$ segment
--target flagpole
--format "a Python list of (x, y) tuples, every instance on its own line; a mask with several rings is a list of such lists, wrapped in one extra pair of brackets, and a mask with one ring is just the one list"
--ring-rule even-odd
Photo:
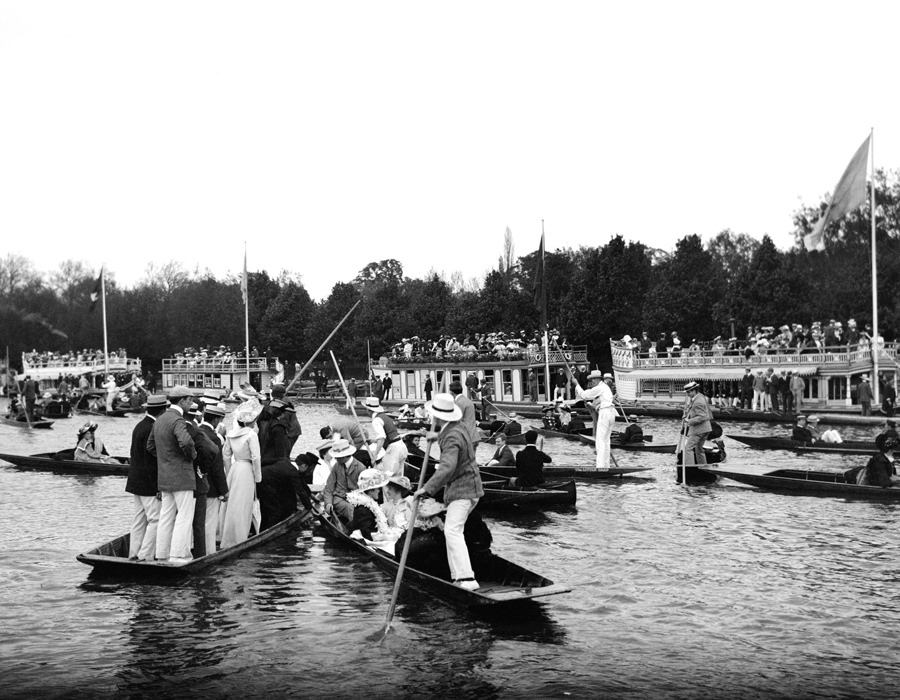
[[(544, 328), (544, 347), (545, 369), (545, 385), (547, 400), (548, 403), (554, 399), (551, 393), (551, 381), (549, 357), (549, 350), (548, 323), (545, 317), (542, 317)], [(546, 311), (546, 282), (545, 251), (546, 247), (545, 240), (544, 221), (542, 218), (542, 225), (541, 268), (543, 272), (542, 291), (541, 289), (543, 307)], [(545, 312), (542, 316), (546, 316)]]
[(243, 284), (245, 312), (245, 357), (247, 365), (247, 382), (250, 383), (250, 355), (249, 332), (249, 286), (247, 270), (247, 247), (245, 242), (245, 251), (243, 275)]
[(874, 127), (872, 127), (870, 136), (872, 172), (871, 179), (871, 244), (872, 266), (872, 299), (873, 339), (873, 381), (872, 381), (875, 405), (880, 405), (879, 359), (880, 349), (878, 342), (879, 333), (878, 326), (877, 269), (876, 240), (875, 180), (874, 149)]
[(101, 266), (101, 296), (103, 323), (104, 354), (105, 364), (105, 373), (107, 377), (109, 374), (108, 343), (106, 307), (105, 298), (106, 300), (105, 289), (105, 266)]

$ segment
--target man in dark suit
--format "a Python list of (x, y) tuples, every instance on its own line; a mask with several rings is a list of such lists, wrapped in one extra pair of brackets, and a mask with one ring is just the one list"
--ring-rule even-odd
[(449, 386), (450, 391), (454, 398), (455, 403), (460, 407), (462, 414), (461, 422), (469, 432), (472, 443), (475, 447), (480, 442), (481, 436), (477, 426), (476, 413), (474, 405), (470, 399), (463, 394), (463, 389), (462, 384), (458, 381), (452, 381)]
[(29, 421), (35, 421), (34, 409), (36, 401), (37, 391), (37, 383), (26, 374), (23, 386), (23, 395), (25, 403), (25, 410)]
[(277, 524), (298, 510), (298, 500), (307, 509), (311, 508), (310, 494), (297, 465), (288, 458), (283, 458), (262, 466), (262, 481), (256, 486), (261, 512), (261, 530), (263, 531)]
[(186, 415), (188, 431), (193, 439), (196, 452), (194, 463), (195, 471), (194, 512), (192, 520), (192, 542), (191, 553), (194, 558), (199, 558), (206, 555), (206, 536), (205, 532), (207, 495), (210, 489), (208, 474), (213, 468), (217, 459), (221, 459), (221, 453), (217, 438), (214, 443), (205, 432), (200, 430), (199, 424), (203, 418), (200, 406), (194, 402)]
[(543, 464), (553, 462), (550, 457), (537, 448), (536, 444), (538, 433), (532, 429), (525, 433), (526, 446), (516, 454), (515, 460), (517, 475), (514, 485), (529, 487), (534, 487), (544, 483), (543, 470)]
[(216, 449), (216, 453), (208, 465), (206, 476), (209, 488), (206, 494), (206, 514), (204, 526), (205, 548), (206, 553), (210, 554), (216, 551), (217, 534), (220, 506), (228, 499), (228, 487), (222, 453), (222, 445), (223, 439), (217, 430), (227, 411), (223, 404), (205, 405), (202, 421), (199, 426), (199, 431), (204, 434)]
[(125, 490), (133, 495), (134, 511), (130, 534), (129, 558), (135, 560), (151, 560), (155, 557), (156, 537), (160, 511), (160, 502), (157, 498), (157, 461), (155, 456), (147, 451), (147, 442), (157, 417), (168, 407), (166, 397), (162, 395), (154, 395), (147, 398), (145, 417), (135, 427), (132, 433), (129, 470)]

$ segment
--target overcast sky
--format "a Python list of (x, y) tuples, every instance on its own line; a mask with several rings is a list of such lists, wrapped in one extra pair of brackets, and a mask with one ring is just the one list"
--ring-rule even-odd
[(249, 270), (294, 271), (317, 300), (372, 261), (396, 257), (410, 276), (421, 277), (431, 270), (479, 279), (501, 256), (505, 228), (511, 227), (517, 255), (537, 249), (544, 219), (548, 249), (603, 244), (615, 235), (668, 250), (687, 233), (708, 239), (725, 228), (759, 238), (768, 233), (781, 249), (793, 245), (791, 214), (830, 191), (872, 126), (877, 167), (900, 168), (900, 92), (896, 87), (900, 4), (855, 2), (296, 2), (0, 2), (0, 222), (4, 252), (22, 253), (44, 271), (69, 258), (106, 265), (119, 283), (129, 287), (142, 278), (148, 262), (177, 261), (222, 275), (240, 270), (246, 240)]

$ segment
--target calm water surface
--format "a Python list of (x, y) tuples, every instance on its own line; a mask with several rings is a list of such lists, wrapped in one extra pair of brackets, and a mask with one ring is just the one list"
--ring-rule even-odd
[[(889, 697), (900, 691), (900, 658), (895, 645), (900, 628), (900, 507), (893, 505), (772, 494), (728, 482), (688, 489), (675, 485), (671, 455), (615, 454), (620, 463), (653, 466), (646, 476), (599, 484), (579, 483), (578, 508), (489, 519), (497, 553), (574, 588), (572, 593), (497, 615), (450, 606), (411, 590), (401, 595), (393, 631), (384, 645), (377, 643), (391, 590), (392, 578), (313, 531), (297, 532), (206, 575), (173, 586), (94, 579), (74, 556), (127, 531), (132, 508), (121, 477), (91, 477), (28, 472), (0, 465), (0, 667), (4, 697), (311, 696), (454, 697)], [(1, 452), (32, 453), (73, 446), (80, 418), (57, 421), (53, 430), (26, 432), (0, 425)], [(729, 460), (843, 464), (840, 458), (756, 452), (728, 440)], [(135, 418), (97, 419), (111, 454), (127, 454)], [(579, 444), (547, 439), (545, 449), (559, 462), (590, 465), (593, 453)], [(300, 413), (304, 432), (296, 450), (311, 448), (331, 409), (310, 406)], [(643, 422), (658, 442), (675, 442), (676, 422), (650, 419)], [(726, 423), (727, 431), (769, 434), (776, 426)], [(842, 428), (847, 437), (867, 437), (874, 431)]]

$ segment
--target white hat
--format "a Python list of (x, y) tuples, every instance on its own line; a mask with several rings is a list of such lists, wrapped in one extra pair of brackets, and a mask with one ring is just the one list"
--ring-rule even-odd
[(691, 381), (684, 385), (684, 390), (685, 392), (693, 390), (697, 390), (699, 388), (699, 384), (695, 381), (691, 380), (693, 381)]
[(382, 407), (378, 398), (373, 396), (368, 396), (365, 400), (364, 406), (373, 413), (379, 413), (385, 411), (384, 407)]
[(614, 379), (613, 375), (610, 373), (603, 373), (602, 378), (605, 379)]
[(448, 422), (457, 421), (462, 417), (462, 409), (455, 403), (453, 395), (448, 393), (435, 394), (433, 401), (426, 403), (426, 409), (431, 416)]
[(592, 370), (589, 374), (587, 378), (590, 379), (602, 379), (603, 377), (603, 373), (598, 370)]
[(631, 336), (626, 334), (626, 335), (623, 336), (622, 341), (623, 342), (631, 342), (632, 339)]
[(369, 468), (362, 471), (359, 476), (357, 481), (358, 487), (358, 491), (362, 492), (383, 487), (389, 482), (389, 475), (379, 469)]
[(332, 455), (336, 458), (340, 458), (349, 456), (355, 453), (357, 449), (354, 445), (350, 444), (346, 439), (341, 438), (334, 441), (332, 449)]
[(255, 399), (250, 399), (242, 404), (234, 413), (235, 420), (245, 424), (254, 422), (260, 414), (262, 407)]

